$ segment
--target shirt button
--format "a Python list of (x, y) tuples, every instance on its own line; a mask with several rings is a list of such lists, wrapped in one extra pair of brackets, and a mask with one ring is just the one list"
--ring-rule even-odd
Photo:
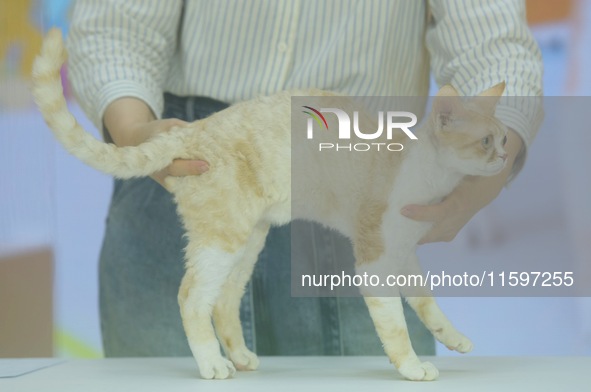
[(286, 43), (282, 42), (280, 43), (279, 43), (278, 47), (278, 51), (282, 53), (287, 51), (288, 48)]

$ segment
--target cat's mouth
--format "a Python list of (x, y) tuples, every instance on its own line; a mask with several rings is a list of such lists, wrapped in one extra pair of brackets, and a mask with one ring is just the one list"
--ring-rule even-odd
[(486, 168), (483, 172), (482, 175), (486, 175), (490, 176), (498, 174), (504, 169), (507, 157), (506, 154), (505, 155), (500, 157), (496, 160), (488, 164)]

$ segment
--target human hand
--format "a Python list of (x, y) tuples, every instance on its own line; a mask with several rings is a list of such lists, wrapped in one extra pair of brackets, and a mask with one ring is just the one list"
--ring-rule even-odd
[(508, 131), (505, 149), (508, 154), (508, 158), (505, 167), (502, 172), (494, 176), (485, 177), (477, 176), (469, 176), (441, 202), (433, 205), (408, 205), (402, 208), (401, 214), (413, 220), (435, 223), (430, 231), (420, 240), (419, 244), (434, 242), (448, 242), (453, 240), (457, 234), (474, 215), (498, 196), (512, 171), (513, 163), (522, 146), (522, 139), (512, 130)]
[[(124, 97), (113, 102), (106, 109), (103, 119), (104, 124), (115, 144), (119, 146), (137, 146), (159, 133), (170, 131), (173, 127), (186, 126), (188, 123), (179, 119), (165, 119), (157, 120), (145, 102), (135, 98)], [(165, 188), (165, 177), (170, 176), (185, 176), (202, 174), (209, 169), (207, 162), (198, 160), (175, 159), (169, 166), (151, 175), (153, 179)]]
[[(134, 145), (138, 145), (161, 133), (170, 131), (173, 127), (182, 127), (187, 125), (188, 123), (179, 119), (168, 119), (154, 120), (147, 122), (142, 122), (134, 124), (130, 124), (127, 130), (134, 141)], [(159, 171), (154, 173), (150, 177), (166, 189), (165, 181), (166, 177), (171, 176), (178, 177), (194, 175), (199, 175), (209, 170), (207, 162), (199, 160), (175, 159), (170, 165)]]
[(430, 205), (407, 205), (401, 210), (401, 214), (413, 220), (429, 222), (435, 223), (430, 231), (420, 240), (419, 244), (435, 242), (451, 242), (468, 221), (481, 209), (495, 199), (502, 189), (506, 178), (494, 177), (468, 177), (451, 193), (441, 203)]

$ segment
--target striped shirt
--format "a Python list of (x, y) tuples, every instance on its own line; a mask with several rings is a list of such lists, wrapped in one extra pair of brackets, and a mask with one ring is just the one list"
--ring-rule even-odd
[[(276, 0), (76, 0), (68, 40), (70, 78), (80, 104), (97, 127), (101, 127), (103, 113), (110, 102), (124, 96), (136, 97), (145, 101), (158, 117), (163, 109), (163, 90), (174, 94), (207, 96), (231, 103), (291, 88), (315, 87), (352, 95), (427, 96), (431, 70), (439, 86), (450, 82), (464, 95), (474, 95), (503, 80), (507, 82), (506, 94), (515, 97), (540, 96), (542, 92), (542, 66), (540, 52), (526, 24), (524, 0)], [(529, 99), (516, 99), (499, 104), (497, 116), (522, 137), (527, 145), (534, 138), (541, 109), (532, 109)]]

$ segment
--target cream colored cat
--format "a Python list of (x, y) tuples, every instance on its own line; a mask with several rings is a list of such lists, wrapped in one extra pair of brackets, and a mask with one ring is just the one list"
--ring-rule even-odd
[[(46, 122), (67, 150), (92, 167), (120, 178), (146, 176), (169, 165), (174, 158), (199, 159), (209, 162), (210, 171), (200, 176), (168, 177), (166, 184), (176, 201), (189, 241), (186, 251), (186, 270), (178, 297), (184, 328), (202, 377), (222, 379), (232, 376), (235, 370), (255, 370), (260, 362), (245, 344), (239, 319), (239, 303), (271, 224), (282, 225), (296, 218), (312, 219), (340, 231), (351, 239), (355, 252), (357, 273), (421, 273), (415, 251), (417, 242), (430, 228), (430, 224), (409, 220), (398, 212), (408, 203), (432, 203), (442, 199), (467, 175), (495, 175), (503, 169), (506, 157), (503, 146), (507, 129), (492, 116), (498, 99), (504, 89), (504, 82), (481, 94), (495, 98), (465, 103), (451, 86), (443, 87), (434, 101), (432, 112), (418, 132), (420, 141), (407, 144), (403, 153), (372, 153), (332, 154), (329, 162), (317, 162), (326, 155), (316, 154), (317, 145), (312, 143), (297, 146), (298, 171), (307, 169), (306, 181), (295, 189), (291, 187), (291, 146), (290, 102), (293, 95), (330, 97), (334, 94), (317, 90), (286, 92), (237, 104), (210, 117), (159, 135), (136, 147), (118, 147), (98, 141), (84, 131), (68, 111), (62, 91), (59, 70), (66, 57), (60, 32), (54, 29), (48, 35), (34, 67), (34, 95)], [(362, 292), (387, 355), (403, 376), (411, 380), (434, 380), (439, 372), (431, 363), (419, 361), (411, 345), (402, 309), (401, 293), (436, 338), (448, 347), (460, 352), (469, 352), (473, 344), (450, 324), (426, 288), (412, 293), (390, 288), (384, 295), (362, 287)], [(334, 132), (318, 133), (327, 140), (336, 137)], [(336, 127), (335, 119), (329, 119), (329, 127)], [(325, 181), (327, 169), (331, 181)], [(326, 173), (320, 177), (318, 167)], [(226, 357), (220, 352), (220, 342)]]

